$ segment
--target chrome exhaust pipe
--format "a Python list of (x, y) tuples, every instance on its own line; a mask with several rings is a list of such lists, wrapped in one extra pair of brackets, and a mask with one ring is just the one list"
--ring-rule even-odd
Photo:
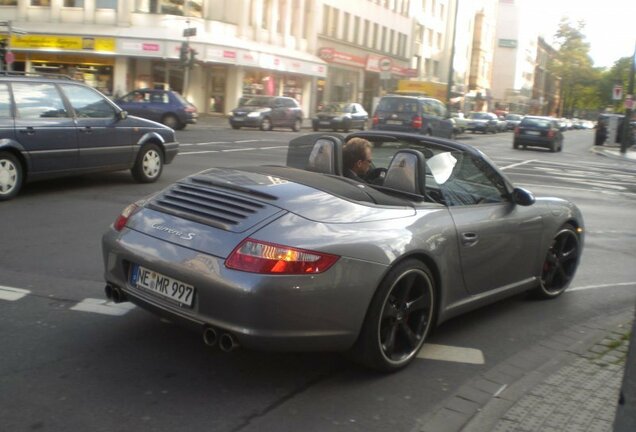
[(214, 328), (210, 327), (205, 327), (203, 331), (203, 340), (206, 345), (210, 346), (214, 346), (217, 344), (218, 340), (218, 336), (217, 332)]
[(219, 346), (222, 351), (226, 352), (230, 352), (236, 349), (240, 346), (237, 339), (233, 334), (227, 333), (223, 333), (220, 337), (219, 342)]
[(111, 298), (114, 303), (121, 303), (127, 301), (127, 299), (125, 293), (118, 287), (114, 286), (113, 285), (112, 290)]

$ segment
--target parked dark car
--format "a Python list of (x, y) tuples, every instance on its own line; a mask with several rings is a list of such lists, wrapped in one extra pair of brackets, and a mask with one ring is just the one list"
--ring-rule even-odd
[(474, 133), (478, 132), (489, 133), (497, 133), (499, 126), (499, 120), (497, 116), (493, 113), (481, 112), (471, 112), (468, 116), (468, 124), (466, 130)]
[[(434, 327), (452, 317), (522, 291), (531, 291), (539, 298), (554, 299), (563, 294), (574, 277), (584, 245), (584, 220), (576, 205), (561, 198), (534, 197), (532, 193), (515, 185), (480, 150), (458, 142), (414, 134), (385, 131), (361, 131), (342, 137), (331, 132), (299, 136), (289, 143), (286, 165), (215, 167), (186, 177), (145, 199), (128, 206), (105, 233), (102, 239), (106, 296), (115, 302), (130, 301), (157, 315), (200, 332), (204, 343), (229, 351), (239, 348), (298, 351), (346, 351), (353, 360), (382, 371), (396, 371), (412, 362)], [(372, 141), (375, 168), (385, 173), (381, 184), (362, 183), (343, 176), (342, 145), (354, 136)], [(123, 332), (136, 332), (133, 322), (117, 326)]]
[(517, 149), (520, 147), (526, 148), (528, 146), (549, 148), (548, 149), (553, 152), (561, 151), (563, 146), (563, 136), (560, 125), (557, 120), (549, 117), (531, 116), (525, 116), (518, 126), (514, 129), (513, 148)]
[(264, 131), (272, 130), (275, 127), (288, 127), (295, 131), (300, 131), (304, 115), (300, 106), (294, 98), (273, 96), (256, 96), (246, 99), (242, 99), (241, 105), (233, 110), (229, 117), (229, 123), (233, 129), (239, 129), (242, 127), (257, 127)]
[(163, 124), (176, 130), (180, 130), (185, 128), (187, 124), (194, 124), (197, 122), (198, 114), (197, 108), (178, 93), (174, 91), (157, 89), (137, 89), (114, 101), (123, 109), (126, 110), (129, 114), (155, 121)]
[(69, 79), (20, 75), (16, 73), (0, 75), (0, 200), (7, 200), (16, 196), (24, 182), (92, 172), (131, 169), (133, 177), (140, 182), (154, 182), (160, 177), (164, 164), (170, 163), (177, 154), (179, 145), (172, 129), (155, 122), (131, 116), (98, 91), (82, 83)]
[(312, 120), (312, 127), (315, 132), (321, 129), (332, 129), (333, 131), (342, 130), (347, 133), (350, 129), (358, 128), (365, 131), (369, 116), (365, 109), (359, 103), (330, 103), (321, 108)]
[(433, 98), (418, 96), (387, 95), (381, 98), (375, 111), (372, 122), (372, 129), (379, 130), (395, 131), (416, 133), (446, 138), (452, 138), (454, 134), (454, 125), (447, 112), (445, 105), (440, 101)]
[[(595, 145), (605, 145), (603, 144), (614, 145), (622, 143), (624, 118), (625, 116), (621, 114), (604, 113), (599, 115), (595, 132)], [(630, 130), (628, 133), (629, 140), (628, 141), (628, 145), (632, 145), (636, 143), (636, 122), (630, 122)], [(611, 129), (609, 123), (615, 117), (615, 127)], [(613, 130), (615, 134), (613, 137), (609, 137), (610, 130)]]
[(506, 125), (506, 129), (509, 130), (514, 130), (516, 126), (520, 123), (523, 118), (523, 115), (517, 114), (507, 114), (505, 117)]

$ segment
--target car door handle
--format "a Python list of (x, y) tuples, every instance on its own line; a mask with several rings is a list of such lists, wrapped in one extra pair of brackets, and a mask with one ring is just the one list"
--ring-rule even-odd
[(86, 126), (86, 127), (80, 129), (80, 131), (88, 134), (92, 133), (92, 128), (90, 126)]
[(26, 129), (20, 129), (19, 132), (24, 134), (31, 135), (35, 134), (35, 129), (32, 127), (26, 127)]
[(479, 240), (479, 236), (475, 233), (471, 232), (466, 232), (461, 234), (461, 240), (463, 245), (466, 246), (471, 246), (475, 245), (478, 241)]

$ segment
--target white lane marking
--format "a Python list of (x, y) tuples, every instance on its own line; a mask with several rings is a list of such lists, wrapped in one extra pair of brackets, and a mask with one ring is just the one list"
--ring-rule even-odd
[(260, 147), (256, 149), (258, 150), (266, 150), (273, 149), (288, 148), (288, 146), (272, 146), (268, 147)]
[(636, 196), (636, 194), (632, 192), (628, 192), (612, 190), (589, 189), (582, 187), (573, 187), (554, 185), (536, 184), (521, 182), (514, 182), (515, 185), (524, 186), (524, 187), (542, 189), (540, 188), (557, 189), (576, 191), (590, 192), (601, 193), (611, 195), (629, 196), (634, 195)]
[(418, 358), (462, 363), (477, 364), (485, 364), (485, 360), (482, 351), (478, 349), (432, 344), (425, 343), (417, 355)]
[(566, 293), (569, 292), (585, 290), (602, 288), (615, 287), (632, 286), (636, 286), (636, 281), (634, 282), (614, 283), (610, 284), (590, 285), (570, 288), (566, 290)]
[(224, 144), (232, 144), (232, 142), (228, 142), (222, 141), (224, 142), (205, 142), (193, 144), (199, 146), (207, 145)]
[(216, 153), (220, 151), (218, 150), (207, 150), (205, 151), (199, 151), (183, 152), (179, 152), (178, 155), (184, 155), (199, 154), (212, 153)]
[(99, 299), (87, 298), (70, 308), (71, 310), (94, 313), (113, 316), (121, 316), (135, 308), (135, 305), (131, 303), (115, 303), (105, 300)]
[(249, 151), (256, 150), (256, 148), (239, 148), (235, 149), (226, 149), (220, 151), (222, 152), (232, 152)]
[(235, 141), (235, 143), (247, 143), (256, 142), (260, 142), (260, 140), (238, 140), (240, 141)]
[(4, 286), (0, 286), (0, 299), (10, 301), (16, 301), (26, 296), (31, 293), (31, 291), (23, 289), (8, 287)]
[(538, 162), (538, 160), (527, 160), (525, 161), (513, 164), (503, 167), (499, 168), (502, 170), (505, 170), (511, 168), (527, 164), (529, 163)]

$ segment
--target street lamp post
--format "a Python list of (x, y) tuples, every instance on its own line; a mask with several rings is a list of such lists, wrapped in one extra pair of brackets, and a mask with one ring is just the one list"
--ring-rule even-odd
[(623, 122), (621, 145), (621, 153), (625, 154), (633, 138), (634, 137), (629, 135), (633, 133), (630, 126), (633, 109), (634, 87), (634, 76), (636, 72), (636, 44), (635, 42), (634, 52), (631, 60), (630, 73), (629, 77), (627, 95), (632, 98), (631, 105), (626, 106), (625, 115)]
[(459, 0), (456, 0), (455, 5), (454, 17), (453, 26), (453, 30), (450, 56), (448, 77), (447, 88), (447, 110), (450, 116), (451, 106), (451, 94), (453, 84), (454, 66), (455, 47), (456, 39), (456, 30), (458, 13), (459, 5)]

